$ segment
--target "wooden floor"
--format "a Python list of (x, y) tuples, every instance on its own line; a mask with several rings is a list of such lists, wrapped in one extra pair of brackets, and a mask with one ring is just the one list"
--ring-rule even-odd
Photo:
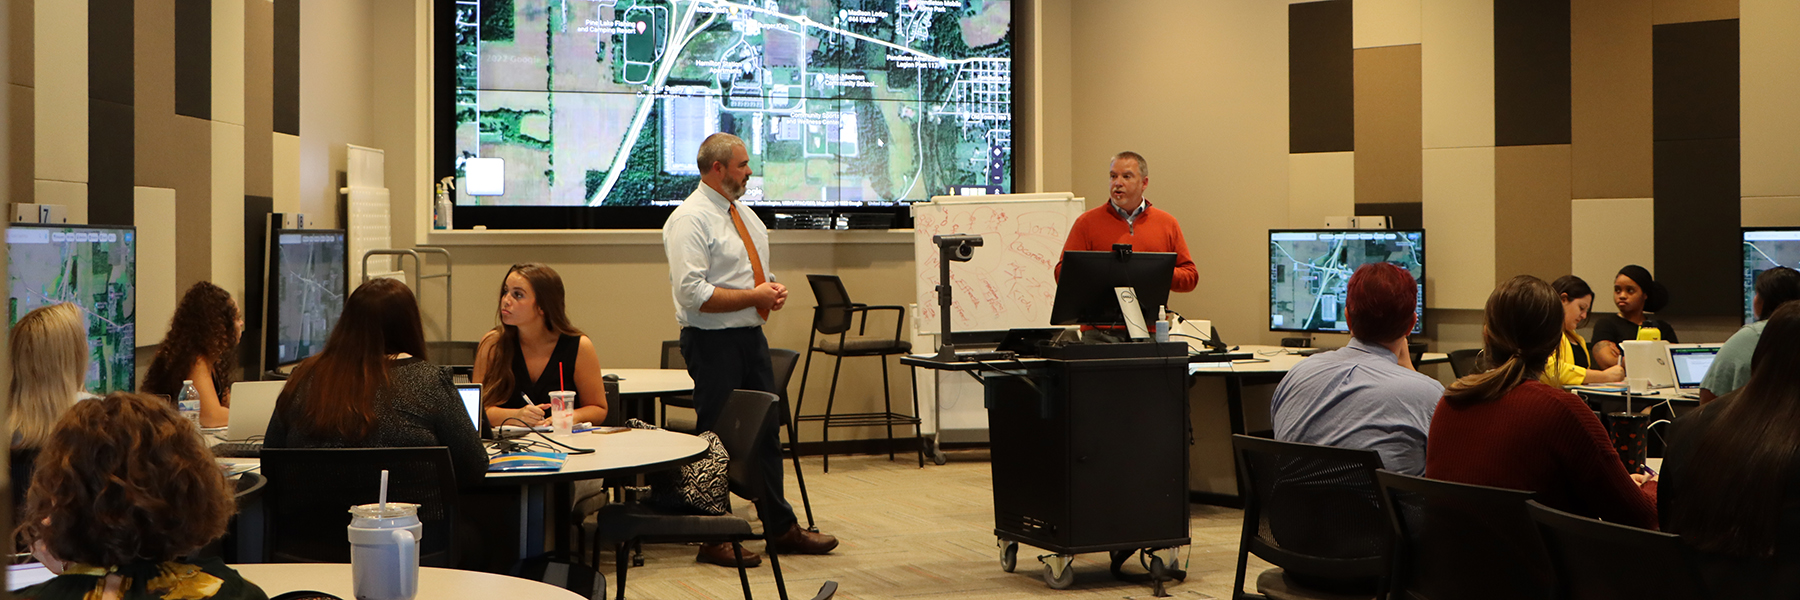
[[(809, 599), (825, 580), (838, 581), (842, 599), (935, 598), (1002, 599), (1032, 598), (1083, 599), (1152, 597), (1149, 585), (1116, 581), (1109, 574), (1106, 553), (1079, 555), (1072, 589), (1057, 591), (1044, 586), (1038, 548), (1020, 547), (1017, 573), (1002, 572), (994, 535), (990, 467), (986, 450), (951, 451), (948, 465), (919, 468), (913, 455), (890, 463), (886, 456), (833, 457), (831, 474), (822, 473), (817, 456), (802, 461), (818, 527), (843, 542), (831, 555), (781, 557), (790, 598)], [(1173, 582), (1168, 592), (1177, 599), (1229, 598), (1241, 525), (1241, 511), (1193, 504), (1190, 516), (1191, 547), (1182, 549), (1182, 560), (1189, 574), (1186, 582)], [(673, 545), (645, 546), (646, 565), (629, 571), (628, 599), (720, 599), (743, 598), (736, 570), (694, 562), (693, 547)], [(752, 590), (760, 598), (777, 598), (770, 567), (766, 563), (750, 571)], [(792, 473), (787, 474), (788, 497), (805, 519)], [(734, 497), (734, 509), (751, 519), (755, 510)], [(610, 581), (613, 559), (609, 551), (600, 558)], [(1251, 578), (1269, 565), (1252, 557)], [(1142, 566), (1131, 565), (1127, 572), (1143, 572)], [(748, 546), (760, 552), (760, 542)]]

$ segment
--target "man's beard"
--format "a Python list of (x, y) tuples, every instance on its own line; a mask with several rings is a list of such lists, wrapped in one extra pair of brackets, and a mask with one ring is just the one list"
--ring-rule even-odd
[(723, 182), (727, 192), (731, 195), (733, 200), (742, 198), (747, 189), (747, 177), (740, 180), (732, 180), (728, 178)]

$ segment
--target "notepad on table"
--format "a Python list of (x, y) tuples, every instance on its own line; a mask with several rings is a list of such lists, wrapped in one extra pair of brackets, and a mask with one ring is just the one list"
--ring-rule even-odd
[(488, 472), (497, 472), (559, 471), (567, 460), (567, 454), (558, 452), (518, 452), (498, 455), (490, 459)]

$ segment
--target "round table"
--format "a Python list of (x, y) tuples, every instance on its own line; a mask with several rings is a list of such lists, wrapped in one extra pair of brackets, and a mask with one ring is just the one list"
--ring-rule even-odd
[(604, 369), (603, 374), (620, 376), (619, 385), (620, 407), (611, 407), (627, 419), (636, 418), (649, 423), (656, 423), (654, 402), (661, 397), (691, 393), (694, 384), (685, 369)]
[[(482, 572), (428, 567), (421, 567), (416, 598), (438, 600), (517, 598), (581, 600), (583, 596), (555, 586), (532, 580)], [(325, 592), (347, 599), (354, 598), (351, 579), (351, 565), (342, 563), (305, 563), (301, 564), (250, 564), (230, 565), (246, 579), (256, 584), (271, 597), (290, 591), (305, 590)]]
[[(696, 460), (708, 450), (709, 444), (697, 436), (664, 430), (633, 430), (616, 433), (541, 434), (551, 439), (576, 448), (592, 448), (594, 452), (586, 454), (570, 454), (561, 470), (538, 472), (489, 472), (483, 482), (489, 486), (520, 486), (520, 518), (519, 557), (530, 557), (542, 552), (546, 500), (557, 509), (551, 511), (550, 520), (558, 532), (570, 532), (568, 507), (572, 505), (572, 481), (628, 476), (670, 469)], [(558, 551), (567, 550), (567, 535), (558, 534), (557, 539)], [(538, 439), (537, 433), (526, 439)]]

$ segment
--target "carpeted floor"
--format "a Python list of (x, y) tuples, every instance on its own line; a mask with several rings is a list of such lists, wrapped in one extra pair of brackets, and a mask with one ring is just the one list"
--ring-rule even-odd
[[(1075, 586), (1063, 591), (1046, 588), (1037, 556), (1048, 552), (1021, 546), (1016, 573), (1002, 572), (994, 536), (990, 468), (986, 450), (951, 451), (948, 465), (918, 468), (912, 455), (890, 463), (886, 456), (832, 457), (832, 473), (822, 473), (817, 456), (802, 460), (818, 527), (843, 541), (832, 554), (821, 556), (782, 556), (782, 567), (791, 599), (810, 599), (824, 581), (837, 581), (840, 585), (838, 599), (928, 598), (1008, 599), (1025, 598), (1086, 599), (1151, 597), (1150, 585), (1115, 581), (1109, 574), (1106, 553), (1084, 554), (1075, 559)], [(1192, 546), (1181, 550), (1188, 576), (1186, 582), (1173, 582), (1168, 592), (1177, 599), (1230, 598), (1241, 525), (1241, 511), (1193, 504), (1190, 519)], [(628, 599), (727, 599), (743, 597), (736, 570), (694, 562), (694, 548), (675, 545), (645, 546), (646, 566), (629, 571)], [(768, 562), (750, 571), (750, 582), (757, 597), (777, 598)], [(787, 480), (789, 500), (802, 512), (798, 489), (790, 472)], [(741, 516), (753, 517), (753, 509), (736, 497), (733, 506)], [(603, 570), (611, 580), (613, 556), (609, 551), (601, 555)], [(1251, 578), (1269, 565), (1251, 557)], [(1142, 567), (1132, 564), (1126, 571), (1143, 573)], [(761, 552), (760, 542), (747, 547)]]

